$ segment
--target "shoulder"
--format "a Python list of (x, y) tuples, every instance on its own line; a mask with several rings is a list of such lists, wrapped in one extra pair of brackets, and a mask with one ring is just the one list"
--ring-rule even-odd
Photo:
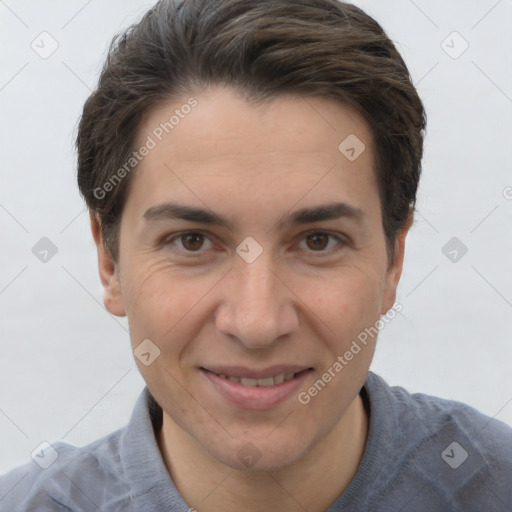
[(372, 404), (378, 411), (377, 417), (382, 417), (382, 410), (387, 406), (390, 410), (388, 414), (393, 417), (389, 424), (392, 428), (388, 436), (397, 455), (390, 455), (392, 461), (408, 471), (405, 477), (402, 471), (396, 470), (397, 480), (402, 478), (405, 485), (414, 481), (416, 486), (422, 482), (425, 487), (419, 495), (437, 496), (443, 506), (462, 506), (464, 510), (505, 510), (503, 505), (512, 503), (512, 427), (497, 419), (486, 415), (466, 404), (421, 393), (410, 393), (401, 387), (387, 385), (383, 379), (372, 373), (369, 384), (373, 391), (373, 398), (385, 403)]
[(120, 429), (82, 448), (61, 442), (43, 445), (39, 451), (33, 454), (33, 460), (12, 470), (0, 478), (0, 512), (16, 510), (30, 511), (41, 510), (69, 510), (71, 504), (74, 510), (90, 510), (92, 505), (101, 503), (100, 492), (105, 489), (106, 483), (120, 497), (127, 493), (122, 484), (123, 480), (119, 444), (124, 429)]
[(403, 407), (408, 415), (424, 425), (428, 431), (439, 434), (443, 432), (459, 433), (470, 440), (475, 449), (485, 449), (488, 454), (495, 447), (499, 447), (499, 451), (495, 454), (500, 458), (508, 456), (512, 458), (512, 427), (498, 419), (484, 414), (473, 407), (461, 402), (442, 398), (422, 393), (415, 393), (411, 394), (401, 387), (395, 386), (389, 388), (390, 392)]
[(496, 418), (491, 417), (466, 404), (459, 401), (446, 399), (422, 393), (411, 393), (400, 386), (390, 386), (380, 377), (370, 371), (367, 382), (371, 388), (374, 400), (386, 400), (389, 406), (399, 415), (398, 420), (402, 428), (409, 424), (414, 425), (421, 424), (430, 432), (454, 429), (473, 439), (476, 443), (503, 442), (507, 454), (512, 454), (512, 427)]

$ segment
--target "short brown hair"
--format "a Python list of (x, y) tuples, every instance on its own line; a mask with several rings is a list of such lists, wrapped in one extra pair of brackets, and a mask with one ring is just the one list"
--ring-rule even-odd
[(388, 257), (394, 261), (396, 237), (415, 205), (420, 173), (426, 117), (423, 106), (404, 62), (394, 45), (377, 22), (356, 6), (333, 0), (160, 0), (141, 20), (113, 39), (97, 87), (85, 103), (77, 134), (78, 166), (78, 185), (89, 209), (99, 218), (103, 235), (113, 257), (117, 260), (119, 224), (131, 176), (116, 181), (107, 193), (98, 193), (132, 155), (141, 118), (151, 108), (204, 87), (226, 85), (240, 92), (249, 101), (261, 101), (289, 93), (335, 99), (356, 108), (368, 122), (374, 135), (377, 178)]

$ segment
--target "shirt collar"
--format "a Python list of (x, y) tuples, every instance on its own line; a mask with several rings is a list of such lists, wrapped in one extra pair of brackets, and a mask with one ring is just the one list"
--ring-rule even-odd
[[(185, 512), (190, 509), (177, 490), (168, 472), (159, 449), (156, 438), (162, 424), (162, 410), (146, 386), (138, 398), (129, 423), (121, 438), (121, 459), (131, 492), (132, 499), (137, 503), (137, 508), (146, 512), (159, 512), (163, 510), (181, 510)], [(338, 510), (344, 504), (348, 504), (358, 496), (369, 491), (366, 487), (374, 481), (380, 470), (375, 459), (384, 447), (391, 447), (393, 434), (397, 426), (390, 424), (394, 415), (388, 410), (393, 408), (388, 386), (381, 378), (370, 371), (363, 387), (367, 396), (370, 415), (366, 445), (362, 459), (356, 474), (346, 490), (329, 510)]]
[(162, 416), (162, 411), (146, 386), (138, 397), (129, 423), (122, 436), (121, 443), (121, 459), (131, 492), (132, 499), (136, 504), (136, 510), (147, 512), (160, 512), (164, 510), (181, 510), (185, 512), (190, 509), (177, 490), (168, 472), (159, 449), (155, 435), (161, 426)]

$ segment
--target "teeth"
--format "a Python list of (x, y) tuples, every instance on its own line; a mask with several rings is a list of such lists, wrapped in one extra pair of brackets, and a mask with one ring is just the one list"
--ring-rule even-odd
[(275, 385), (280, 384), (286, 380), (289, 380), (293, 378), (295, 374), (292, 371), (291, 373), (275, 375), (276, 376), (261, 379), (257, 379), (233, 376), (219, 375), (219, 377), (225, 378), (233, 382), (239, 383), (245, 386), (254, 387), (267, 387)]
[(284, 374), (280, 374), (273, 377), (274, 382), (275, 384), (279, 384), (285, 381), (285, 376)]
[(257, 386), (258, 384), (258, 380), (256, 379), (246, 378), (243, 377), (240, 379), (240, 383), (245, 386)]
[(274, 384), (274, 378), (272, 377), (268, 377), (270, 378), (259, 379), (257, 380), (258, 386), (264, 386), (262, 387), (269, 386), (273, 386)]

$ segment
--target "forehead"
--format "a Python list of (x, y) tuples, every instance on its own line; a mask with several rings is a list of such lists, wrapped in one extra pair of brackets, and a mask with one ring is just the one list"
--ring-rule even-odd
[[(371, 131), (365, 120), (355, 110), (332, 99), (294, 95), (281, 96), (259, 104), (247, 101), (231, 90), (219, 87), (207, 90), (195, 95), (159, 105), (147, 113), (139, 128), (136, 145), (142, 145), (151, 137), (155, 146), (139, 164), (133, 179), (137, 184), (130, 193), (144, 198), (146, 207), (171, 199), (170, 194), (182, 196), (197, 204), (206, 202), (210, 207), (235, 204), (242, 192), (248, 201), (252, 199), (284, 202), (289, 209), (303, 198), (304, 207), (309, 200), (321, 199), (324, 204), (326, 192), (330, 194), (329, 201), (346, 201), (359, 208), (371, 196), (375, 200), (377, 193), (374, 171), (373, 144)], [(194, 108), (183, 107), (195, 103)]]
[[(158, 105), (147, 112), (139, 128), (138, 140), (141, 144), (147, 135), (153, 134), (158, 145), (166, 146), (167, 155), (174, 155), (176, 159), (183, 162), (228, 156), (258, 157), (263, 153), (301, 153), (305, 156), (312, 154), (327, 161), (333, 161), (333, 155), (339, 156), (338, 146), (348, 135), (357, 136), (367, 147), (372, 145), (372, 134), (367, 123), (356, 110), (333, 99), (321, 97), (311, 97), (295, 94), (281, 95), (262, 102), (249, 102), (234, 91), (225, 87), (208, 88), (198, 94)], [(190, 107), (191, 98), (194, 98), (195, 107)], [(201, 153), (197, 154), (197, 147), (200, 143)]]

